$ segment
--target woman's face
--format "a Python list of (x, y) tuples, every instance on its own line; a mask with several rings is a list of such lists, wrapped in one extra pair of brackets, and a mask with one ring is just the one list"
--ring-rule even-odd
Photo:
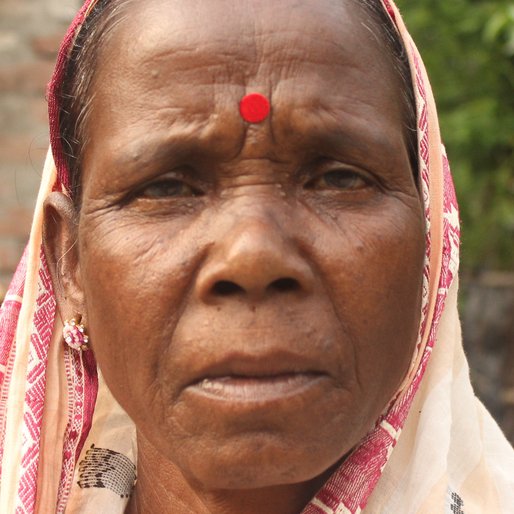
[[(143, 437), (187, 476), (209, 488), (250, 488), (301, 482), (320, 475), (342, 457), (366, 434), (396, 391), (409, 366), (418, 330), (424, 243), (422, 207), (409, 162), (399, 81), (372, 27), (349, 1), (191, 1), (148, 0), (132, 4), (100, 56), (83, 165), (83, 198), (78, 227), (79, 282), (84, 292), (84, 309), (95, 354), (110, 390), (134, 420)], [(246, 124), (239, 114), (239, 100), (252, 91), (264, 94), (271, 101), (271, 115), (261, 124)]]

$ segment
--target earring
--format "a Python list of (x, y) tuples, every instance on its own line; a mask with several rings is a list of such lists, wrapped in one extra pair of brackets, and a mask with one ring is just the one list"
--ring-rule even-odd
[(74, 319), (69, 320), (64, 322), (63, 335), (64, 340), (70, 348), (77, 350), (87, 350), (88, 348), (89, 337), (86, 335), (84, 325)]

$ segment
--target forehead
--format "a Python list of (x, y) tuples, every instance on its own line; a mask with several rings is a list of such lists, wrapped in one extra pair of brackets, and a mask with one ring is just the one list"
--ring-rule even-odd
[(387, 127), (391, 140), (401, 138), (403, 122), (398, 80), (374, 24), (367, 19), (354, 0), (210, 0), (140, 0), (129, 3), (99, 57), (93, 112), (94, 128), (104, 126), (114, 138), (118, 132), (126, 137), (141, 137), (151, 122), (166, 130), (171, 121), (177, 128), (183, 121), (192, 131), (204, 126), (207, 119), (220, 139), (237, 123), (237, 103), (248, 92), (259, 91), (272, 99), (273, 119), (278, 133), (287, 134), (312, 119), (314, 123), (331, 122), (344, 125), (343, 118), (352, 122), (354, 126), (374, 123), (377, 133)]
[(376, 90), (382, 90), (395, 82), (391, 62), (377, 33), (377, 28), (363, 13), (356, 0), (237, 0), (140, 0), (129, 3), (111, 41), (103, 50), (99, 66), (108, 78), (109, 70), (121, 72), (150, 72), (150, 78), (155, 78), (155, 73), (164, 73), (177, 84), (205, 81), (218, 82), (225, 80), (234, 84), (251, 85), (252, 81), (263, 85), (267, 82), (272, 86), (279, 81), (297, 76), (300, 68), (305, 88), (322, 70), (324, 82), (330, 77), (336, 81), (352, 67), (357, 67), (372, 80), (374, 75), (381, 74), (384, 80)]
[[(316, 42), (326, 42), (330, 45), (335, 44), (344, 28), (353, 27), (357, 33), (361, 31), (357, 25), (366, 23), (358, 6), (359, 0), (282, 0), (278, 2), (270, 0), (139, 0), (127, 2), (123, 24), (130, 37), (124, 42), (140, 45), (146, 41), (153, 46), (156, 42), (167, 43), (172, 47), (197, 44), (206, 45), (211, 51), (216, 49), (224, 53), (231, 47), (231, 55), (237, 54), (238, 49), (254, 47), (256, 51), (261, 51), (266, 55), (267, 45), (266, 36), (282, 34), (284, 40), (311, 43), (311, 38)], [(133, 35), (144, 31), (144, 42)]]

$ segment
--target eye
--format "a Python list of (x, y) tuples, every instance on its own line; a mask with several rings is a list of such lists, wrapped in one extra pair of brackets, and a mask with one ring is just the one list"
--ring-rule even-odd
[(369, 186), (369, 183), (362, 175), (355, 171), (343, 169), (339, 169), (337, 170), (329, 171), (313, 179), (306, 184), (307, 189), (330, 189), (351, 191), (363, 189)]
[(169, 178), (170, 179), (160, 180), (149, 184), (140, 189), (136, 196), (140, 198), (151, 199), (178, 198), (200, 196), (202, 193), (183, 181)]

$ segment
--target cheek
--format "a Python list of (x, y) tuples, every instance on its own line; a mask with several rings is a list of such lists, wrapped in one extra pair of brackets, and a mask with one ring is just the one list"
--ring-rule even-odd
[[(109, 387), (121, 404), (138, 409), (143, 405), (154, 404), (159, 401), (157, 371), (163, 358), (167, 352), (196, 266), (200, 258), (196, 246), (196, 239), (170, 235), (182, 233), (179, 227), (168, 227), (164, 231), (157, 224), (129, 223), (114, 216), (99, 222), (83, 224), (81, 228), (81, 273), (85, 290), (89, 332), (96, 358)], [(164, 409), (155, 408), (155, 412), (164, 413)]]
[(368, 213), (345, 217), (345, 222), (339, 224), (339, 231), (329, 230), (322, 233), (316, 246), (321, 249), (330, 248), (317, 258), (325, 263), (324, 276), (335, 309), (355, 344), (356, 376), (363, 387), (378, 394), (383, 405), (388, 401), (407, 371), (418, 334), (421, 308), (422, 275), (424, 259), (424, 226), (419, 209), (394, 201), (390, 201), (378, 214)]

